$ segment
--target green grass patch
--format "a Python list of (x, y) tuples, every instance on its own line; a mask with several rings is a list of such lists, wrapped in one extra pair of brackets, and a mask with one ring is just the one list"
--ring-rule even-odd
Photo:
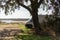
[(26, 28), (24, 24), (20, 23), (18, 27), (22, 30), (24, 31), (24, 33), (28, 34), (28, 33), (30, 29)]
[[(17, 40), (52, 40), (51, 37), (47, 36), (39, 36), (31, 34), (28, 34), (28, 31), (31, 29), (26, 28), (24, 24), (19, 24), (19, 26), (17, 26), (25, 32), (25, 33), (21, 33), (23, 34), (21, 35), (22, 34), (15, 36), (15, 39)], [(25, 36), (24, 34), (26, 33), (26, 34)]]
[(15, 39), (20, 40), (20, 39), (23, 40), (53, 40), (48, 36), (43, 36), (31, 35), (20, 35), (15, 37), (17, 38)]
[(23, 30), (26, 30), (26, 28), (24, 24), (20, 23), (18, 27)]

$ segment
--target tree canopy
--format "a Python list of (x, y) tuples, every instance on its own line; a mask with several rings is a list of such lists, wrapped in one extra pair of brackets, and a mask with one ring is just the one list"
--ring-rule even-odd
[[(45, 5), (45, 6), (43, 6), (43, 9), (45, 9), (45, 6), (47, 6), (47, 11), (48, 9), (51, 9), (51, 10), (54, 9), (53, 11), (55, 11), (56, 8), (56, 11), (58, 12), (57, 10), (59, 10), (59, 9), (57, 9), (58, 7), (60, 7), (59, 4), (60, 4), (60, 1), (59, 0), (0, 0), (0, 8), (3, 8), (5, 10), (5, 13), (9, 12), (9, 11), (14, 11), (14, 9), (20, 8), (20, 6), (24, 7), (26, 9), (30, 12), (32, 11), (32, 5), (35, 6), (33, 8), (36, 7), (35, 10), (36, 8), (39, 8), (42, 3), (42, 5)], [(26, 2), (28, 4), (28, 1), (31, 3), (29, 5), (25, 5), (24, 2)], [(56, 13), (56, 12), (55, 13)]]
[[(26, 8), (30, 13), (32, 9), (31, 7), (31, 4), (34, 6), (34, 5), (37, 6), (38, 9), (40, 5), (42, 1), (42, 0), (0, 0), (0, 8), (3, 8), (5, 11), (6, 14), (7, 12), (11, 11), (9, 12), (14, 11), (14, 9), (20, 8), (21, 5), (23, 7)], [(26, 6), (24, 3), (24, 2), (28, 3), (28, 1), (31, 3), (30, 5)]]

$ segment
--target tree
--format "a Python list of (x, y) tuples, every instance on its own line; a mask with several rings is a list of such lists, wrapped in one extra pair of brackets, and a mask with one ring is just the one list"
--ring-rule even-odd
[[(59, 6), (60, 5), (60, 0), (0, 0), (0, 7), (3, 8), (5, 10), (5, 12), (7, 14), (7, 12), (12, 11), (13, 10), (14, 11), (14, 9), (19, 8), (21, 6), (28, 10), (30, 13), (32, 15), (33, 23), (35, 28), (36, 33), (39, 34), (41, 28), (39, 23), (39, 19), (38, 19), (38, 10), (41, 4), (47, 7), (47, 10), (45, 11), (52, 10), (53, 16), (54, 16), (54, 18), (58, 19), (56, 17), (59, 15), (60, 12), (59, 9), (60, 9), (60, 6)], [(31, 4), (27, 6), (25, 5), (24, 5), (24, 2), (28, 2), (29, 1)], [(43, 7), (43, 10), (45, 9), (45, 7)], [(4, 3), (3, 5), (2, 3)], [(50, 22), (51, 22), (51, 19)], [(53, 10), (52, 9), (53, 9)]]
[(60, 32), (58, 32), (59, 30), (59, 26), (60, 20), (59, 22), (60, 17), (59, 19), (60, 13), (60, 5), (59, 7), (60, 3), (60, 0), (51, 0), (51, 6), (52, 6), (54, 10), (53, 9), (53, 14), (52, 15), (55, 20), (53, 20), (53, 23), (55, 24), (53, 24), (55, 28), (56, 36), (58, 36), (56, 35)]
[[(54, 15), (58, 16), (56, 15), (58, 15), (60, 6), (59, 7), (60, 1), (59, 0), (0, 0), (0, 8), (3, 8), (5, 10), (5, 14), (7, 14), (7, 12), (9, 12), (13, 10), (14, 11), (17, 7), (19, 10), (20, 6), (21, 6), (28, 10), (32, 16), (34, 26), (36, 30), (35, 29), (36, 33), (40, 32), (40, 28), (41, 30), (38, 17), (38, 10), (41, 4), (44, 6), (46, 6), (46, 10), (46, 11), (51, 10), (52, 10), (52, 11)], [(27, 6), (27, 5), (24, 4), (25, 1), (27, 3), (29, 1), (31, 4)], [(45, 8), (45, 7), (43, 7), (43, 11)], [(51, 9), (55, 9), (53, 10)], [(3, 3), (4, 3), (4, 4), (3, 5)]]
[[(43, 4), (43, 0), (4, 0), (0, 0), (0, 4), (1, 2), (0, 7), (3, 8), (5, 10), (5, 14), (8, 14), (6, 13), (12, 10), (14, 11), (15, 8), (19, 8), (21, 6), (28, 10), (32, 16), (33, 23), (35, 28), (35, 31), (38, 35), (40, 32), (40, 28), (41, 30), (38, 17), (38, 9), (40, 6), (42, 2)], [(23, 2), (27, 2), (30, 1), (31, 4), (27, 6), (23, 4), (25, 3)], [(2, 2), (6, 4), (2, 5)]]
[[(44, 30), (50, 30), (47, 32), (51, 31), (49, 32), (52, 33), (54, 32), (54, 34), (51, 35), (53, 35), (55, 40), (57, 40), (58, 35), (56, 34), (60, 34), (59, 32), (60, 26), (59, 28), (60, 24), (59, 26), (60, 22), (60, 0), (50, 0), (49, 9), (53, 8), (51, 9), (54, 9), (52, 11), (52, 15), (47, 16), (47, 22), (45, 23), (48, 27)], [(55, 34), (55, 37), (54, 35)]]

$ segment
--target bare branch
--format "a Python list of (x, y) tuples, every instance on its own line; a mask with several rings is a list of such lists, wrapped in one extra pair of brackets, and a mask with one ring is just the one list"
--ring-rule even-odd
[(21, 6), (25, 8), (31, 13), (31, 9), (23, 4), (21, 3), (19, 3)]

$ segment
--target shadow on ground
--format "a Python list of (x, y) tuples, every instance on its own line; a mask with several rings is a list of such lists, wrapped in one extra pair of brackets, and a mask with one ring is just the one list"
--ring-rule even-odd
[(19, 34), (19, 33), (23, 33), (23, 30), (17, 29), (9, 29), (11, 30), (7, 29), (3, 29), (5, 30), (1, 30), (0, 33), (0, 40), (4, 40), (15, 36)]

